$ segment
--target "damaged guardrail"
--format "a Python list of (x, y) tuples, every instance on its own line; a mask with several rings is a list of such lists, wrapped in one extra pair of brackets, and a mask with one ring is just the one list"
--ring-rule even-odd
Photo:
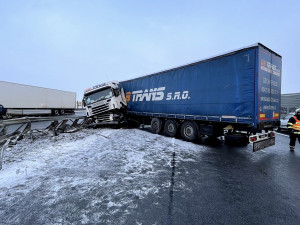
[[(60, 133), (72, 133), (87, 127), (89, 123), (89, 119), (85, 117), (81, 116), (76, 117), (72, 116), (70, 117), (52, 117), (42, 118), (44, 117), (37, 118), (35, 117), (31, 118), (27, 117), (14, 119), (4, 120), (0, 120), (0, 170), (2, 170), (3, 160), (4, 151), (9, 147), (14, 145), (26, 135), (29, 135), (33, 140), (32, 134), (35, 132), (52, 132), (55, 137)], [(38, 122), (48, 122), (45, 128), (39, 129), (33, 129), (31, 125)], [(17, 126), (13, 130), (9, 132), (8, 128), (12, 126)], [(50, 121), (52, 124), (48, 125)]]

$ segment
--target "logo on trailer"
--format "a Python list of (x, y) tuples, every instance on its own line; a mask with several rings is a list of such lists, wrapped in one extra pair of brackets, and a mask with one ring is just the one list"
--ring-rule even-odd
[[(132, 94), (132, 102), (141, 101), (158, 101), (163, 100), (164, 96), (164, 93), (165, 87), (158, 87), (160, 88), (155, 88), (148, 90), (149, 89), (141, 90), (133, 91)], [(129, 99), (130, 101), (130, 98)]]
[(131, 92), (126, 92), (126, 102), (129, 102), (131, 98)]
[(266, 61), (267, 60), (261, 59), (261, 70), (265, 71), (266, 72), (270, 73), (276, 76), (280, 76), (280, 70), (279, 68), (278, 70), (276, 65)]
[(164, 97), (167, 101), (172, 100), (181, 100), (190, 99), (189, 95), (189, 91), (185, 91), (181, 92), (179, 91), (172, 93), (174, 92), (171, 92), (167, 93), (166, 98), (165, 97), (165, 92), (164, 92), (166, 88), (164, 87), (160, 87), (158, 88), (146, 89), (143, 91), (144, 90), (139, 90), (131, 92), (126, 92), (126, 102), (130, 102), (132, 99), (132, 102), (145, 101), (159, 101), (164, 100)]

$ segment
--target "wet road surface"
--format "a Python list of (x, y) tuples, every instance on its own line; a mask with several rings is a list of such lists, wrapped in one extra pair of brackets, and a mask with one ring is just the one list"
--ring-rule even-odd
[[(253, 154), (251, 145), (244, 147), (230, 147), (218, 140), (205, 138), (195, 144), (185, 142), (180, 140), (152, 134), (145, 131), (123, 130), (108, 130), (114, 138), (109, 140), (107, 135), (87, 149), (90, 150), (103, 143), (102, 151), (114, 150), (116, 155), (109, 155), (104, 159), (99, 156), (95, 159), (93, 153), (84, 157), (85, 172), (80, 172), (81, 167), (75, 169), (70, 166), (69, 157), (85, 154), (81, 148), (72, 147), (72, 155), (68, 152), (63, 153), (68, 157), (53, 159), (47, 156), (46, 165), (43, 169), (49, 168), (48, 173), (41, 176), (44, 180), (36, 180), (32, 177), (26, 178), (25, 185), (38, 181), (42, 184), (28, 190), (22, 186), (13, 188), (19, 191), (23, 188), (25, 192), (17, 196), (9, 202), (0, 204), (0, 224), (145, 224), (168, 224), (172, 225), (197, 224), (300, 224), (300, 147), (298, 142), (294, 153), (289, 151), (289, 138), (281, 134), (276, 134), (276, 145), (260, 151)], [(75, 184), (72, 180), (79, 176), (88, 176), (93, 173), (96, 175), (92, 179), (94, 183)], [(49, 191), (55, 196), (60, 195), (59, 200), (54, 199), (52, 204), (46, 196)], [(63, 181), (65, 186), (55, 187), (50, 181), (55, 179), (59, 182)], [(114, 184), (108, 184), (112, 179), (118, 180)], [(84, 211), (84, 218), (76, 214)], [(5, 196), (0, 200), (8, 200), (10, 196)], [(53, 164), (60, 164), (60, 168), (56, 168)], [(0, 191), (10, 192), (3, 187)], [(133, 150), (140, 155), (132, 155)], [(144, 160), (136, 161), (137, 156)], [(127, 202), (121, 203), (125, 198)], [(77, 149), (82, 151), (77, 154)], [(79, 191), (86, 188), (85, 192)], [(97, 204), (91, 204), (97, 200)], [(102, 179), (103, 183), (99, 184)]]
[[(276, 146), (253, 154), (250, 148), (232, 147), (227, 147), (220, 143), (213, 147), (209, 143), (206, 151), (199, 153), (194, 162), (182, 162), (177, 167), (176, 162), (176, 149), (174, 152), (172, 161), (175, 161), (168, 177), (159, 177), (157, 183), (162, 179), (169, 179), (171, 184), (170, 190), (160, 194), (151, 196), (141, 202), (134, 216), (127, 224), (134, 224), (136, 217), (145, 224), (238, 224), (300, 224), (300, 149), (298, 145), (295, 152), (289, 152), (288, 145), (288, 138), (277, 134)], [(153, 202), (159, 202), (156, 206)]]

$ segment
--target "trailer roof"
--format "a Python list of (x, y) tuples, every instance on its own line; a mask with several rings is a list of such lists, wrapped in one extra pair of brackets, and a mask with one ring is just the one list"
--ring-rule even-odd
[[(182, 68), (183, 68), (194, 65), (204, 62), (220, 58), (226, 56), (232, 55), (237, 53), (243, 51), (260, 46), (266, 49), (277, 56), (281, 58), (282, 58), (282, 56), (272, 50), (259, 42), (252, 45), (245, 47), (241, 48), (228, 52), (207, 58), (205, 58), (201, 60), (187, 64), (173, 68), (150, 74), (127, 80), (125, 81), (130, 81), (138, 79), (144, 77), (157, 75), (161, 73), (168, 72)], [(123, 82), (125, 82), (124, 80)]]
[(0, 81), (0, 83), (3, 82), (3, 83), (7, 83), (12, 84), (25, 86), (38, 88), (45, 89), (60, 91), (64, 92), (73, 93), (77, 93), (73, 91), (69, 91), (57, 89), (42, 87), (30, 85), (17, 83), (4, 81)]

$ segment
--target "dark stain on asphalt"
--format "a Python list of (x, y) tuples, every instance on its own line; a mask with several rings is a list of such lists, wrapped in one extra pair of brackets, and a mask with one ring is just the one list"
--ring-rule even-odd
[(169, 220), (169, 224), (172, 225), (173, 223), (173, 219), (172, 221), (173, 215), (173, 198), (174, 192), (175, 176), (176, 162), (175, 157), (176, 159), (176, 155), (175, 150), (172, 155), (172, 159), (171, 163), (172, 169), (171, 178), (171, 182), (169, 195), (170, 199), (168, 212)]

